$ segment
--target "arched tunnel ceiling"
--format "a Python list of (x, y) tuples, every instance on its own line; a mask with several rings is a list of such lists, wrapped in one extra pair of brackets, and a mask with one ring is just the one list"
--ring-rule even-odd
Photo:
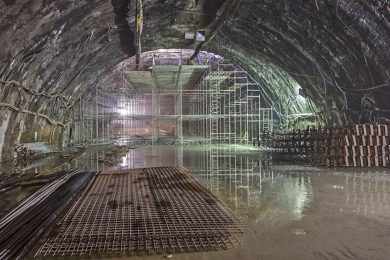
[(243, 0), (234, 18), (228, 20), (218, 32), (217, 39), (214, 43), (216, 49), (222, 49), (241, 61), (247, 69), (256, 71), (259, 63), (270, 63), (277, 66), (298, 81), (305, 91), (326, 113), (330, 122), (335, 121), (340, 125), (346, 119), (355, 121), (359, 119), (362, 98), (374, 101), (372, 108), (376, 110), (379, 117), (386, 117), (389, 108), (389, 69), (390, 55), (389, 51), (390, 40), (389, 36), (390, 2), (373, 0), (367, 1), (346, 0), (328, 1), (315, 0), (311, 1), (255, 1)]
[[(302, 86), (306, 94), (313, 99), (328, 118), (328, 122), (339, 124), (361, 119), (362, 103), (367, 110), (375, 110), (378, 117), (388, 117), (390, 109), (388, 87), (390, 68), (390, 4), (388, 0), (222, 0), (216, 1), (198, 0), (143, 0), (144, 14), (143, 50), (152, 50), (160, 48), (195, 48), (196, 44), (183, 38), (185, 32), (206, 28), (208, 42), (201, 47), (206, 48), (238, 62), (260, 80), (262, 76), (261, 69), (264, 64), (270, 64), (278, 73), (289, 74)], [(47, 98), (41, 95), (19, 96), (4, 90), (5, 81), (15, 80), (39, 93), (60, 94), (70, 98), (69, 104), (83, 94), (87, 87), (95, 84), (122, 60), (135, 54), (133, 29), (134, 25), (134, 1), (120, 0), (0, 0), (0, 78), (2, 82), (2, 100), (32, 112), (43, 112), (47, 107)], [(11, 144), (19, 134), (21, 128), (28, 129), (32, 120), (27, 120), (31, 115), (19, 115), (14, 111), (15, 120), (8, 124), (10, 116), (6, 114), (2, 117), (0, 143)], [(61, 121), (65, 119), (67, 113), (63, 113), (63, 118), (56, 118)], [(268, 84), (269, 92), (275, 86)]]

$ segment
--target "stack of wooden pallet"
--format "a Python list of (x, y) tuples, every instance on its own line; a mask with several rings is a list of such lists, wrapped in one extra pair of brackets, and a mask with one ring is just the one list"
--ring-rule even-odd
[(356, 125), (351, 129), (351, 133), (344, 136), (343, 145), (344, 150), (343, 153), (345, 166), (362, 167), (377, 167), (381, 166), (384, 167), (389, 166), (389, 150), (390, 146), (389, 137), (389, 125), (373, 124), (365, 124), (363, 125)]
[(325, 128), (301, 130), (296, 130), (286, 133), (278, 133), (274, 135), (272, 145), (277, 153), (288, 155), (292, 158), (299, 156), (305, 159), (315, 165), (333, 167), (385, 167), (389, 166), (390, 144), (390, 125), (380, 124), (362, 124), (349, 127), (341, 128)]

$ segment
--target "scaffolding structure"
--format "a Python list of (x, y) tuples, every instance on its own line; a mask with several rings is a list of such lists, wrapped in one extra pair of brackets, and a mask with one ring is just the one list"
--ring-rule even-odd
[(209, 143), (216, 144), (220, 143), (227, 144), (235, 144), (258, 145), (262, 138), (263, 134), (273, 132), (273, 105), (272, 101), (263, 90), (260, 84), (253, 80), (246, 71), (235, 65), (231, 64), (218, 64), (209, 68), (209, 70), (205, 72), (195, 89), (185, 91), (186, 96), (191, 96), (188, 114), (193, 116), (189, 122), (187, 136), (193, 135), (200, 136), (208, 140)]
[(130, 96), (126, 95), (107, 93), (100, 91), (96, 91), (96, 94), (88, 98), (80, 98), (77, 105), (73, 108), (73, 119), (70, 133), (73, 144), (88, 144), (109, 143), (115, 140), (119, 140), (125, 141), (126, 138), (143, 137), (142, 139), (149, 139), (153, 135), (150, 131), (153, 119), (151, 108), (151, 102), (152, 95), (134, 95)]
[[(71, 129), (69, 133), (73, 144), (84, 144), (112, 142), (112, 140), (140, 137), (147, 141), (157, 143), (166, 136), (181, 144), (191, 142), (207, 144), (238, 144), (254, 146), (260, 145), (264, 136), (272, 132), (274, 127), (274, 110), (272, 101), (264, 91), (262, 85), (251, 78), (249, 74), (237, 65), (217, 63), (206, 65), (182, 65), (180, 61), (178, 65), (171, 65), (166, 69), (168, 65), (154, 65), (151, 73), (154, 80), (155, 85), (147, 89), (130, 89), (128, 81), (124, 80), (121, 92), (112, 93), (96, 88), (95, 93), (89, 93), (88, 97), (80, 98), (78, 103), (73, 109)], [(162, 78), (174, 78), (174, 87), (167, 87), (158, 82), (158, 73), (165, 73)], [(193, 80), (194, 68), (203, 70), (198, 79)]]

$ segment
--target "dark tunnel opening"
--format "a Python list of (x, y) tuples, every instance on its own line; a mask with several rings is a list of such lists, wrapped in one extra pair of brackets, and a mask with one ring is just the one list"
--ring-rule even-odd
[(114, 21), (115, 25), (115, 29), (119, 31), (120, 43), (123, 52), (129, 56), (135, 55), (136, 49), (134, 45), (134, 32), (133, 34), (134, 29), (130, 27), (128, 21), (130, 14), (130, 5), (129, 1), (123, 0), (113, 0), (111, 1), (115, 15)]

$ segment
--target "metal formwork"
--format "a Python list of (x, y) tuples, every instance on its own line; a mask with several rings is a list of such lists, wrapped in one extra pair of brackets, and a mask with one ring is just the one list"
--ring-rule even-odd
[(98, 175), (94, 182), (66, 213), (56, 229), (52, 231), (34, 256), (80, 256), (87, 255), (91, 256), (157, 254), (227, 249), (238, 244), (244, 227), (221, 203), (216, 197), (199, 183), (184, 170), (170, 167), (161, 167), (157, 168), (136, 169), (125, 172), (115, 172)]

